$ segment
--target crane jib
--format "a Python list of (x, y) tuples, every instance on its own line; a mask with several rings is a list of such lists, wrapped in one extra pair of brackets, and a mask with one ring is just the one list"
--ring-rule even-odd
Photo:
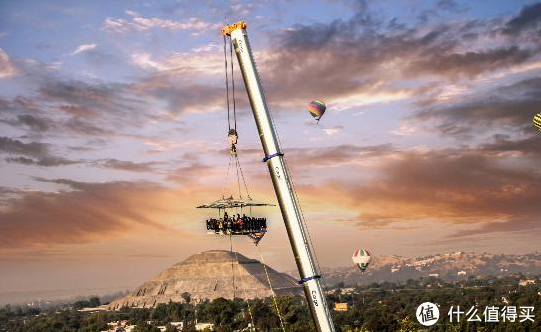
[(270, 175), (284, 221), (302, 283), (313, 320), (318, 332), (335, 332), (334, 326), (317, 271), (309, 236), (287, 167), (285, 162), (285, 158), (280, 147), (280, 143), (275, 129), (252, 53), (246, 31), (246, 23), (242, 21), (222, 28), (222, 34), (230, 37), (233, 44), (259, 134)]

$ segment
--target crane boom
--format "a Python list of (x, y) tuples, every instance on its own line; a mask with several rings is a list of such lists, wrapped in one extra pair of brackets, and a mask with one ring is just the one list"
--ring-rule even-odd
[(293, 252), (304, 290), (314, 323), (318, 332), (335, 332), (334, 327), (328, 306), (320, 283), (306, 231), (299, 206), (285, 162), (269, 110), (248, 39), (245, 22), (242, 21), (222, 28), (222, 34), (230, 36), (241, 70), (265, 155), (263, 162), (267, 163)]

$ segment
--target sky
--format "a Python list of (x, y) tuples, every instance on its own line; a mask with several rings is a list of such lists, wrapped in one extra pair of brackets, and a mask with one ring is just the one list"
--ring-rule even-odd
[[(229, 249), (229, 238), (206, 235), (205, 220), (216, 212), (194, 208), (228, 194), (238, 195), (236, 178), (226, 175), (229, 162), (223, 45), (221, 26), (245, 19), (255, 59), (320, 265), (325, 266), (348, 266), (354, 247), (370, 248), (374, 255), (420, 256), (456, 250), (516, 254), (539, 251), (541, 203), (541, 135), (532, 124), (532, 117), (541, 110), (541, 3), (530, 1), (360, 1), (346, 0), (292, 1), (1, 1), (0, 10), (0, 293), (15, 298), (25, 291), (43, 294), (106, 292), (134, 287), (176, 262), (202, 250)], [(241, 75), (235, 59), (238, 151), (251, 198), (276, 204), (275, 197)], [(269, 231), (259, 246), (267, 264), (282, 271), (296, 268), (278, 207), (256, 208), (252, 213), (269, 218)], [(313, 98), (326, 102), (328, 111), (317, 125), (305, 108)], [(233, 247), (248, 257), (259, 258), (259, 252), (247, 238), (234, 238)]]

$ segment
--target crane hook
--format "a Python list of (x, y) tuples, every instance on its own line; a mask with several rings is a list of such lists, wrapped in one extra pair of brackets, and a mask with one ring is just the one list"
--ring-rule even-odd
[(234, 156), (236, 155), (236, 146), (238, 139), (238, 134), (236, 130), (234, 129), (229, 129), (228, 134), (228, 139), (231, 145), (230, 153)]

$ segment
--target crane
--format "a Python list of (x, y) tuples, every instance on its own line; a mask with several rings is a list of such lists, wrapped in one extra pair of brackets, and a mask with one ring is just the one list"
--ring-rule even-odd
[(267, 164), (283, 218), (301, 280), (298, 282), (303, 285), (305, 294), (315, 326), (318, 332), (335, 332), (331, 316), (320, 282), (310, 244), (300, 207), (286, 166), (284, 154), (281, 149), (280, 145), (256, 66), (246, 31), (247, 26), (244, 20), (221, 28), (221, 33), (225, 36), (230, 36), (240, 68), (256, 123), (264, 153), (263, 161)]

